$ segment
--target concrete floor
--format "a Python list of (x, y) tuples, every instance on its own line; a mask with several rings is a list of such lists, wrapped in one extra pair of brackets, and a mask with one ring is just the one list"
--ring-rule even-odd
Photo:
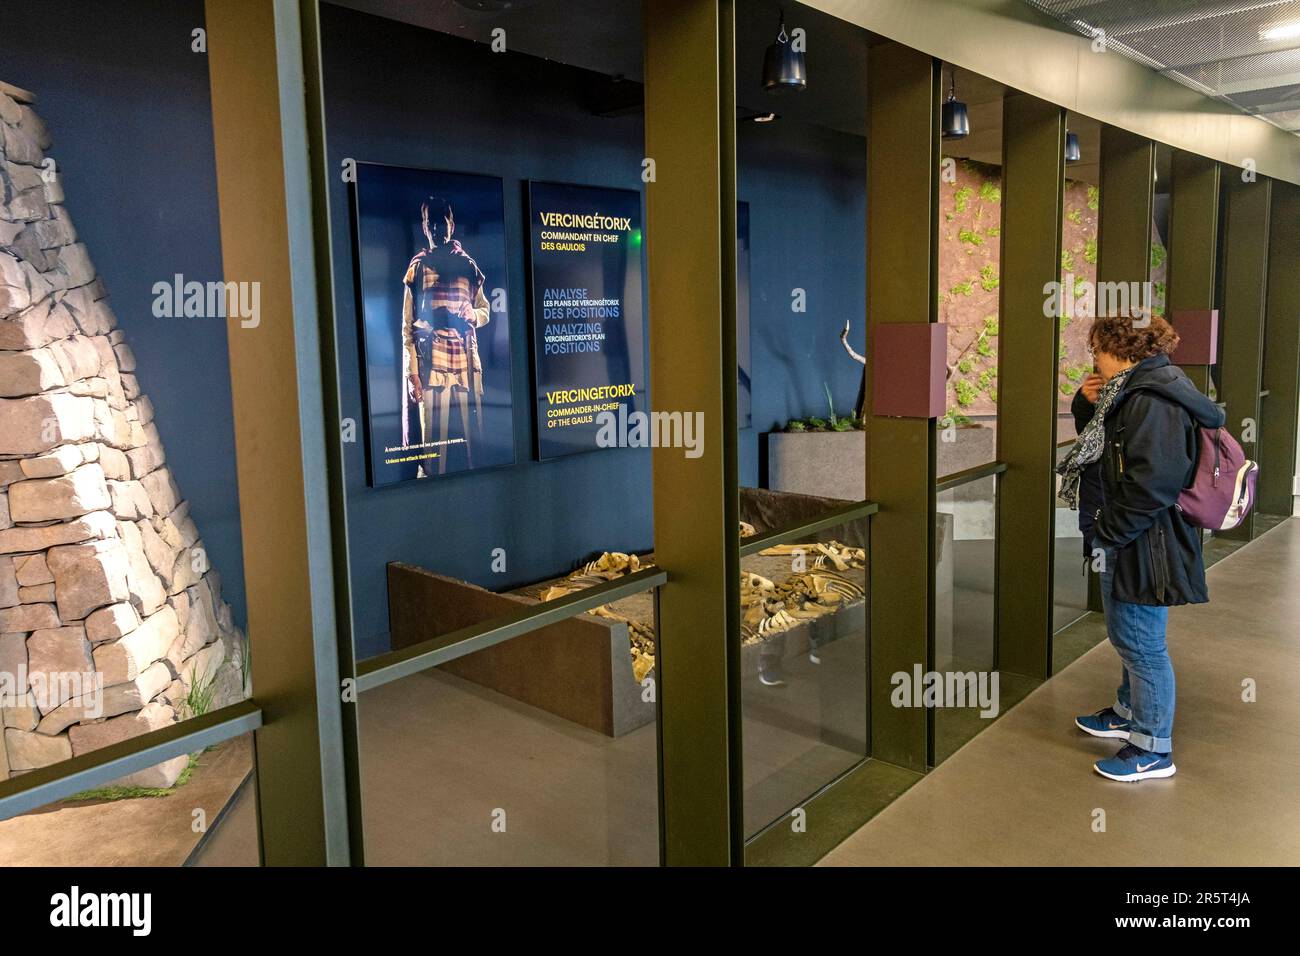
[[(1091, 762), (1116, 750), (1118, 743), (1087, 737), (1073, 727), (1073, 717), (1111, 702), (1120, 664), (1108, 643), (1095, 646), (919, 782), (823, 859), (824, 865), (1296, 865), (1300, 860), (1300, 634), (1300, 520), (1290, 519), (1214, 566), (1209, 573), (1212, 604), (1172, 610), (1168, 639), (1178, 679), (1178, 712), (1174, 733), (1176, 777), (1130, 785), (1108, 781), (1091, 771)], [(1242, 681), (1257, 681), (1258, 702), (1242, 702)], [(1104, 811), (1105, 832), (1094, 832), (1098, 810)]]

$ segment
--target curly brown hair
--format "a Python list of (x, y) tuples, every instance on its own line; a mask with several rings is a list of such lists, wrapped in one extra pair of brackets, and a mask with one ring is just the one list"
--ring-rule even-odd
[(1153, 315), (1136, 325), (1132, 316), (1116, 316), (1100, 317), (1095, 320), (1089, 333), (1089, 342), (1094, 351), (1101, 351), (1122, 360), (1137, 362), (1155, 355), (1172, 353), (1179, 343), (1181, 337), (1163, 317)]

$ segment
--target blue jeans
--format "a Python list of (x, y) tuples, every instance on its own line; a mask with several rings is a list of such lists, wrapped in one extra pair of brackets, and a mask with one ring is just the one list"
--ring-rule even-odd
[(1108, 550), (1100, 580), (1108, 637), (1122, 661), (1122, 677), (1114, 707), (1115, 712), (1130, 722), (1130, 743), (1150, 752), (1167, 753), (1172, 751), (1172, 731), (1175, 707), (1175, 676), (1166, 645), (1168, 608), (1136, 604), (1117, 600), (1112, 596), (1115, 553)]

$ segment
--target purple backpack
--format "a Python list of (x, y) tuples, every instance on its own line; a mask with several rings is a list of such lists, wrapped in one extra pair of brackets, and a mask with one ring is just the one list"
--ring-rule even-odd
[(1190, 525), (1215, 531), (1229, 530), (1238, 526), (1255, 503), (1255, 490), (1258, 473), (1258, 464), (1246, 458), (1243, 449), (1233, 436), (1224, 429), (1198, 427), (1199, 456), (1192, 481), (1181, 493), (1177, 505)]

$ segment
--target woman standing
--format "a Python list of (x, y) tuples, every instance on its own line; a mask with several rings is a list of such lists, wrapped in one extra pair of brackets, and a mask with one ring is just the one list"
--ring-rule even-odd
[(1224, 412), (1200, 392), (1168, 356), (1178, 344), (1178, 335), (1163, 318), (1108, 317), (1097, 319), (1090, 332), (1090, 346), (1101, 383), (1090, 382), (1097, 398), (1091, 402), (1083, 389), (1074, 402), (1084, 405), (1086, 422), (1073, 449), (1057, 469), (1062, 477), (1061, 496), (1077, 509), (1081, 474), (1092, 462), (1100, 465), (1101, 501), (1094, 514), (1092, 532), (1108, 635), (1122, 662), (1122, 676), (1114, 705), (1075, 720), (1078, 727), (1091, 735), (1128, 741), (1114, 757), (1096, 762), (1093, 769), (1109, 779), (1127, 782), (1173, 776), (1172, 733), (1175, 704), (1175, 677), (1166, 645), (1168, 606), (1208, 602), (1200, 530), (1185, 522), (1175, 503), (1196, 468), (1197, 427), (1218, 428), (1224, 424)]

